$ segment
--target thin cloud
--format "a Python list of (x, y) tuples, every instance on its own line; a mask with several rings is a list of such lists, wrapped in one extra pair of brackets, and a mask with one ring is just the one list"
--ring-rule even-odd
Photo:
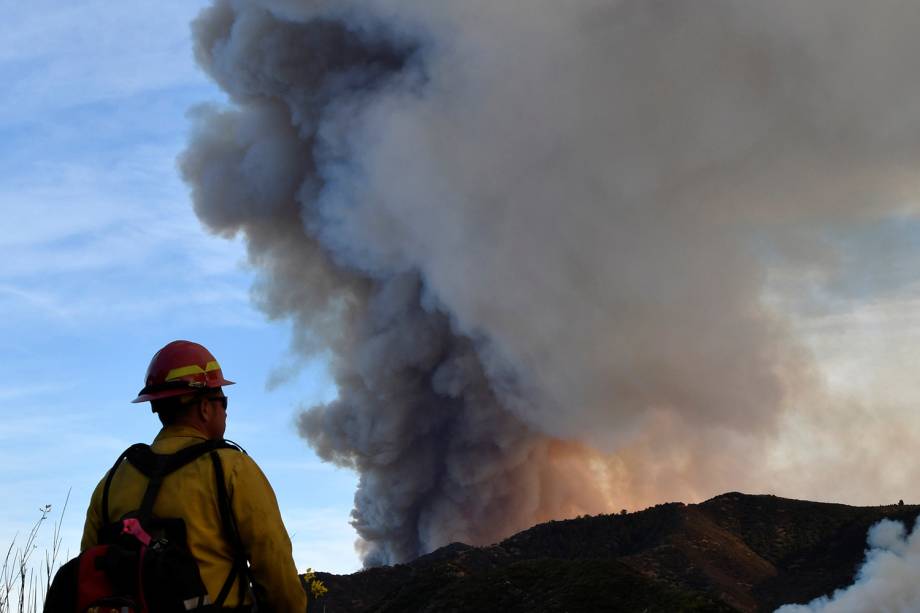
[(0, 382), (0, 402), (16, 399), (40, 397), (64, 392), (74, 388), (72, 384), (45, 383), (34, 385), (25, 385), (9, 384)]
[[(0, 190), (0, 212), (18, 231), (0, 234), (0, 247), (15, 251), (17, 257), (0, 260), (0, 299), (10, 320), (19, 321), (50, 317), (60, 323), (97, 321), (101, 318), (135, 320), (171, 310), (180, 313), (207, 306), (215, 322), (249, 327), (261, 324), (250, 307), (244, 249), (239, 241), (218, 240), (206, 234), (188, 206), (186, 192), (175, 175), (174, 158), (177, 147), (138, 145), (127, 147), (115, 167), (94, 163), (47, 163), (27, 177), (17, 177)], [(125, 293), (126, 281), (138, 287), (158, 287), (156, 292)]]
[(70, 311), (62, 305), (58, 297), (42, 292), (29, 290), (11, 285), (0, 285), (0, 305), (3, 305), (8, 319), (13, 311), (17, 310), (17, 306), (30, 312), (35, 317), (36, 311), (44, 315), (49, 315), (57, 319), (67, 319)]
[[(201, 82), (201, 76), (195, 69), (187, 52), (189, 38), (187, 24), (204, 2), (135, 2), (121, 5), (92, 0), (85, 0), (62, 7), (56, 2), (29, 3), (5, 15), (8, 34), (0, 45), (0, 74), (8, 85), (0, 94), (0, 113), (7, 122), (23, 119), (38, 113), (127, 96), (142, 92)], [(100, 32), (116, 32), (118, 36), (100, 36)]]

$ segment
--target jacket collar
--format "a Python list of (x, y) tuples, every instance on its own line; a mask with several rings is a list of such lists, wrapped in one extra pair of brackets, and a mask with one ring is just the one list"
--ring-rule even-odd
[(164, 426), (154, 439), (155, 443), (163, 440), (175, 438), (195, 438), (208, 441), (208, 437), (200, 431), (192, 427), (180, 425)]

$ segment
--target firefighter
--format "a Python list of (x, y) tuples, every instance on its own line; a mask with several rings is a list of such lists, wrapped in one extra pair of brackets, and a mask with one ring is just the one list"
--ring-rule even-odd
[[(238, 539), (248, 561), (248, 580), (239, 576), (239, 557), (224, 528), (218, 502), (217, 468), (208, 457), (202, 456), (164, 478), (153, 508), (153, 515), (162, 518), (180, 518), (185, 522), (187, 548), (197, 562), (202, 580), (213, 603), (224, 592), (223, 610), (251, 611), (255, 601), (259, 610), (292, 613), (305, 611), (307, 598), (292, 557), (292, 548), (272, 487), (256, 463), (246, 454), (235, 449), (220, 449), (218, 453)], [(168, 344), (155, 354), (148, 367), (145, 386), (133, 402), (150, 402), (162, 425), (151, 447), (157, 454), (169, 454), (206, 440), (222, 439), (225, 432), (228, 400), (222, 389), (234, 383), (225, 379), (215, 357), (203, 345), (179, 339)], [(107, 501), (110, 518), (118, 518), (139, 508), (148, 480), (129, 462), (121, 462), (112, 477)], [(104, 477), (95, 490), (88, 509), (80, 552), (97, 544), (103, 523)]]

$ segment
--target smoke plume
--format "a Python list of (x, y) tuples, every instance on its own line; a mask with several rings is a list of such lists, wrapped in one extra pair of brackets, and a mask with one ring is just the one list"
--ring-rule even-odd
[(920, 584), (917, 580), (920, 575), (920, 531), (916, 527), (908, 536), (904, 523), (888, 520), (884, 520), (870, 528), (865, 562), (857, 574), (856, 581), (852, 586), (839, 590), (829, 597), (818, 598), (807, 605), (786, 605), (777, 609), (776, 613), (863, 613), (867, 611), (883, 611), (908, 613), (920, 609)]
[(712, 0), (701, 4), (672, 0), (470, 0), (446, 3), (417, 0), (216, 0), (193, 24), (198, 62), (231, 98), (229, 106), (196, 108), (192, 140), (179, 162), (200, 219), (217, 234), (243, 234), (260, 279), (253, 295), (268, 316), (295, 322), (294, 348), (308, 356), (327, 351), (339, 392), (335, 401), (303, 411), (299, 429), (321, 457), (359, 472), (354, 518), (367, 564), (401, 562), (454, 540), (486, 544), (537, 521), (748, 487), (774, 487), (767, 460), (791, 419), (841, 421), (828, 407), (815, 366), (786, 316), (764, 297), (771, 266), (833, 274), (839, 258), (820, 232), (829, 224), (864, 224), (912, 212), (905, 204), (918, 193), (920, 82), (916, 73), (920, 2), (847, 0)]

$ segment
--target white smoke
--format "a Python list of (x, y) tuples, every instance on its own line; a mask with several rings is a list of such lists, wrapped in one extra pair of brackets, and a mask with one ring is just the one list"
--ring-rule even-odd
[(821, 597), (806, 605), (786, 605), (777, 609), (777, 613), (864, 613), (870, 611), (893, 613), (909, 613), (920, 610), (920, 525), (915, 525), (914, 530), (908, 536), (903, 522), (883, 520), (869, 530), (866, 558), (852, 586), (839, 590), (829, 597)]
[[(180, 163), (200, 217), (214, 232), (246, 235), (251, 259), (261, 272), (255, 298), (270, 316), (294, 320), (296, 348), (306, 354), (329, 350), (340, 398), (304, 412), (299, 426), (319, 455), (361, 473), (354, 517), (368, 564), (402, 561), (454, 540), (485, 544), (543, 519), (736, 489), (777, 486), (766, 460), (791, 419), (819, 430), (841, 415), (829, 409), (813, 365), (786, 318), (763, 300), (770, 261), (831, 276), (838, 259), (820, 234), (827, 224), (865, 224), (912, 211), (904, 205), (917, 195), (920, 92), (915, 66), (920, 53), (920, 2), (847, 0), (712, 0), (699, 4), (676, 0), (470, 0), (442, 4), (416, 0), (217, 0), (194, 23), (198, 60), (232, 98), (230, 108), (196, 110), (195, 134)], [(826, 483), (825, 473), (784, 465), (796, 482)]]

